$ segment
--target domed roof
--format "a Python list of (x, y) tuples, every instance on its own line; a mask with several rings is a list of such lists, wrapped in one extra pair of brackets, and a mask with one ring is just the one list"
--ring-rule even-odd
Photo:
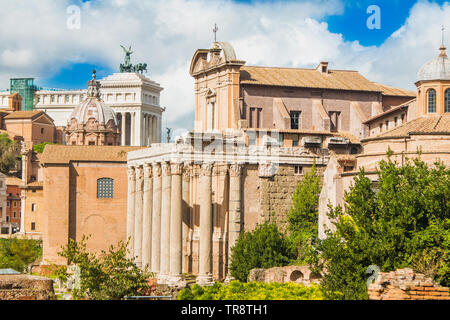
[(100, 82), (95, 79), (95, 69), (93, 72), (92, 80), (88, 82), (88, 88), (87, 95), (86, 99), (77, 106), (72, 113), (69, 122), (74, 118), (78, 124), (85, 124), (90, 118), (94, 118), (99, 124), (107, 124), (112, 120), (114, 121), (114, 125), (117, 125), (117, 119), (114, 111), (101, 100), (100, 95)]
[(417, 76), (417, 81), (436, 80), (450, 80), (450, 61), (447, 55), (445, 46), (440, 46), (440, 53), (438, 57), (424, 64), (420, 69)]

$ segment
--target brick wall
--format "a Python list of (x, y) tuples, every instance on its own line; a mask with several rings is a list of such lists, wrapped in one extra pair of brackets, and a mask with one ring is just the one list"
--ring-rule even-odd
[(449, 291), (449, 287), (443, 287), (424, 275), (425, 274), (416, 273), (411, 269), (406, 268), (387, 273), (379, 273), (378, 277), (375, 282), (370, 285), (368, 290), (370, 300), (450, 300)]

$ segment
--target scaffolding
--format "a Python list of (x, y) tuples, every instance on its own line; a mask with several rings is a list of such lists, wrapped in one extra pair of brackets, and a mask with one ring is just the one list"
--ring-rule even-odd
[(34, 84), (34, 78), (11, 78), (10, 81), (10, 93), (19, 93), (22, 98), (22, 110), (26, 110), (30, 111), (34, 109), (34, 101), (35, 93), (38, 89)]

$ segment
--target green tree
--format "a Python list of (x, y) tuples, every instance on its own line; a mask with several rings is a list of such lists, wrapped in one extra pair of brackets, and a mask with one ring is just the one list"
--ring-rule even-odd
[(19, 154), (16, 142), (10, 139), (7, 133), (2, 133), (4, 134), (0, 134), (0, 173), (8, 174), (16, 165), (16, 161)]
[(311, 171), (306, 173), (303, 178), (298, 184), (296, 190), (292, 196), (293, 205), (288, 213), (288, 223), (289, 237), (297, 253), (297, 263), (304, 263), (308, 253), (311, 249), (311, 241), (316, 237), (318, 230), (318, 210), (319, 198), (321, 187), (321, 180), (316, 171), (316, 167), (314, 163)]
[[(127, 258), (127, 244), (122, 241), (118, 243), (117, 248), (111, 245), (108, 252), (102, 251), (99, 255), (87, 252), (87, 243), (88, 237), (83, 237), (79, 243), (71, 239), (67, 245), (58, 254), (68, 260), (68, 264), (76, 264), (80, 271), (80, 287), (73, 289), (72, 294), (75, 299), (110, 300), (115, 300), (120, 299), (126, 296), (140, 296), (148, 287), (148, 279), (154, 276), (148, 271), (147, 266), (143, 271), (136, 266), (134, 259)], [(60, 268), (57, 273), (58, 278), (63, 281), (67, 281), (67, 270)]]
[(7, 239), (0, 239), (0, 269), (4, 269), (9, 268), (13, 269), (19, 272), (26, 272), (29, 266), (34, 262), (42, 257), (42, 241), (38, 240), (26, 239), (17, 239), (16, 237), (12, 237)]
[(326, 268), (327, 272), (322, 281), (326, 297), (333, 299), (368, 299), (366, 282), (369, 275), (365, 273), (370, 265), (377, 265), (385, 272), (407, 267), (411, 267), (417, 270), (417, 266), (433, 265), (435, 280), (449, 286), (450, 212), (450, 169), (438, 162), (430, 169), (427, 164), (419, 159), (407, 160), (405, 165), (400, 166), (389, 157), (388, 161), (379, 161), (378, 186), (374, 185), (362, 169), (354, 180), (354, 184), (345, 195), (345, 211), (340, 207), (330, 208), (329, 217), (335, 221), (336, 233), (327, 232), (327, 238), (319, 243), (315, 257), (318, 269)]
[(287, 265), (291, 259), (295, 258), (295, 254), (289, 242), (279, 230), (275, 223), (266, 222), (257, 226), (254, 231), (242, 233), (232, 249), (230, 269), (231, 274), (235, 279), (246, 282), (248, 278), (250, 270), (254, 268), (268, 268)]

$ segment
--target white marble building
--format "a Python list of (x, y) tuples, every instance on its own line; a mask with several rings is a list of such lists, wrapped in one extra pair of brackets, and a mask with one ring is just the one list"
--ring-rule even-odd
[[(164, 109), (160, 107), (160, 94), (163, 89), (160, 85), (141, 74), (135, 73), (115, 73), (101, 80), (101, 97), (105, 104), (113, 109), (116, 113), (121, 131), (121, 144), (135, 146), (148, 146), (152, 143), (157, 143), (161, 142), (162, 120), (162, 114)], [(81, 90), (41, 90), (35, 92), (35, 109), (45, 111), (49, 116), (53, 118), (57, 127), (65, 127), (70, 116), (75, 107), (86, 97), (87, 89)], [(10, 93), (7, 90), (0, 93), (0, 110), (4, 108), (8, 108), (8, 97)]]

